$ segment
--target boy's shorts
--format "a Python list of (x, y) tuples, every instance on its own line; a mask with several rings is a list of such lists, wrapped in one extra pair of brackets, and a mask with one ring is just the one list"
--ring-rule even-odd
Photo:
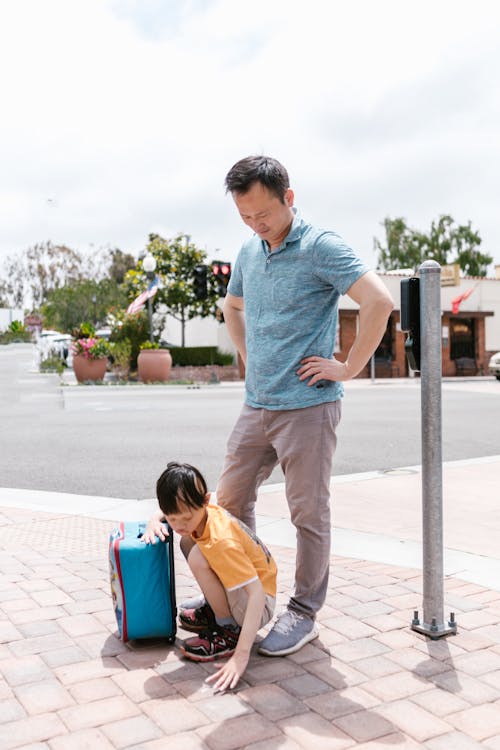
[[(248, 599), (248, 595), (244, 588), (239, 588), (229, 591), (225, 590), (230, 610), (233, 617), (240, 626), (242, 625), (247, 607)], [(276, 598), (266, 593), (266, 597), (261, 622), (259, 628), (264, 627), (272, 618), (275, 610)]]

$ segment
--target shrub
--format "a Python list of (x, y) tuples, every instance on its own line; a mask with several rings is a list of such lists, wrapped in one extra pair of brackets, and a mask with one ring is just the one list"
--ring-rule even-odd
[(90, 338), (95, 338), (95, 327), (89, 322), (82, 322), (79, 327), (72, 330), (72, 334), (73, 338), (78, 340)]
[(40, 361), (39, 368), (40, 372), (55, 372), (60, 375), (62, 374), (67, 365), (61, 358), (57, 352), (50, 351), (45, 358)]
[(156, 350), (160, 349), (160, 345), (156, 342), (152, 342), (148, 340), (143, 342), (140, 345), (140, 350)]
[(124, 340), (108, 343), (112, 365), (112, 371), (122, 379), (127, 379), (130, 370), (131, 342), (127, 339), (122, 339)]
[(217, 347), (206, 346), (204, 347), (172, 347), (170, 350), (172, 357), (173, 365), (186, 366), (223, 365), (231, 365), (235, 362), (232, 354), (224, 353), (218, 350)]
[(126, 314), (116, 315), (113, 324), (112, 331), (110, 337), (110, 342), (120, 342), (125, 340), (129, 342), (131, 346), (130, 363), (131, 369), (135, 370), (137, 367), (137, 359), (140, 349), (140, 345), (148, 339), (149, 335), (149, 324), (147, 312), (141, 311), (140, 313), (133, 315)]
[(32, 339), (32, 334), (20, 321), (14, 320), (10, 324), (7, 330), (1, 333), (0, 334), (0, 344), (30, 342)]

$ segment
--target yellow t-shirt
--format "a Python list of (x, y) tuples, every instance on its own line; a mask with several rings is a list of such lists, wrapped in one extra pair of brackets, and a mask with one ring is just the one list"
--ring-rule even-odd
[(192, 538), (228, 592), (241, 587), (259, 579), (267, 595), (276, 596), (276, 585), (277, 567), (268, 549), (254, 533), (242, 522), (235, 518), (220, 506), (209, 504), (207, 508), (207, 520), (202, 536)]

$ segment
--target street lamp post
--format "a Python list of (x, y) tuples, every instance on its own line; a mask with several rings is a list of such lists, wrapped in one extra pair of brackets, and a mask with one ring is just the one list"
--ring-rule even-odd
[[(143, 268), (150, 283), (155, 277), (156, 261), (153, 255), (148, 252), (143, 260)], [(148, 298), (148, 310), (149, 324), (150, 342), (153, 343), (153, 333), (152, 310), (152, 299), (150, 295)]]

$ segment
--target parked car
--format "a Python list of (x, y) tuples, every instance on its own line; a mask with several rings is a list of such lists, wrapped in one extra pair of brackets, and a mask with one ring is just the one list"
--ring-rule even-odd
[(112, 330), (110, 327), (105, 327), (98, 329), (95, 333), (96, 337), (103, 338), (109, 341), (109, 340)]
[(54, 330), (42, 330), (38, 338), (37, 344), (40, 350), (42, 358), (47, 357), (51, 352), (56, 354), (69, 365), (71, 362), (71, 352), (70, 348), (71, 340), (71, 336)]
[(500, 352), (496, 352), (490, 359), (489, 364), (489, 370), (491, 374), (495, 376), (500, 381)]

